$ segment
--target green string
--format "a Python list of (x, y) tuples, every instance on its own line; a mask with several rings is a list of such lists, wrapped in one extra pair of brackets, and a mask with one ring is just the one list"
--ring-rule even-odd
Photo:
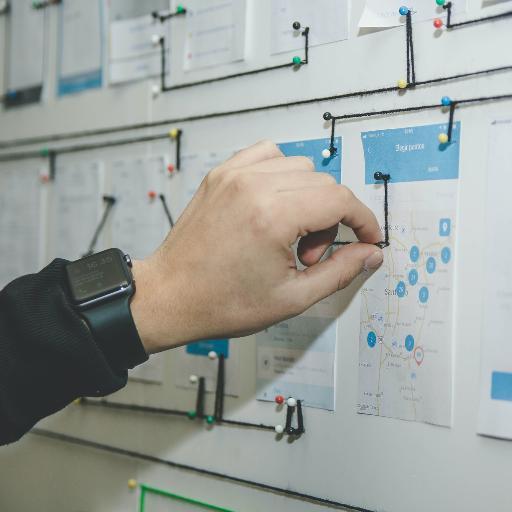
[(143, 484), (140, 484), (139, 512), (145, 512), (146, 494), (152, 494), (162, 496), (171, 499), (195, 505), (202, 508), (212, 510), (219, 512), (234, 512), (233, 510), (227, 509), (191, 498), (166, 491)]

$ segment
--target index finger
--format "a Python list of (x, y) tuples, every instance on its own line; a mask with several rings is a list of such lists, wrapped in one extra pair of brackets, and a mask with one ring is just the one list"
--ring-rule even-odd
[(281, 194), (286, 195), (286, 210), (291, 217), (290, 222), (296, 227), (295, 238), (320, 231), (326, 230), (339, 223), (349, 227), (353, 230), (358, 240), (365, 243), (376, 244), (382, 240), (382, 236), (377, 218), (371, 210), (355, 196), (351, 190), (342, 185), (333, 184), (327, 186), (283, 192)]
[(269, 140), (263, 140), (255, 144), (239, 151), (223, 163), (221, 167), (228, 169), (247, 166), (261, 162), (266, 160), (270, 160), (275, 158), (284, 157), (283, 153), (281, 152), (276, 144)]

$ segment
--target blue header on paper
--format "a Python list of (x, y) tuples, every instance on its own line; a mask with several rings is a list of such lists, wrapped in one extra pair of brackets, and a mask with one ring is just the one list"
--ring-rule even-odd
[(449, 127), (445, 124), (441, 124), (364, 132), (361, 135), (365, 159), (365, 184), (375, 184), (374, 173), (380, 171), (391, 175), (391, 183), (453, 179), (457, 179), (459, 174), (459, 158), (461, 127), (460, 121), (453, 124), (452, 142), (442, 145), (438, 143), (438, 134), (447, 132)]
[(223, 354), (226, 359), (229, 357), (229, 339), (217, 339), (215, 340), (207, 340), (201, 341), (187, 345), (186, 352), (193, 355), (207, 356), (209, 352), (214, 351), (219, 355)]
[(494, 371), (492, 374), (491, 391), (491, 398), (494, 400), (499, 400), (512, 401), (512, 373)]
[(285, 156), (304, 156), (309, 158), (313, 161), (316, 170), (330, 174), (335, 178), (337, 183), (341, 183), (342, 177), (342, 141), (341, 137), (336, 137), (334, 143), (337, 150), (336, 154), (331, 157), (326, 159), (322, 157), (322, 151), (330, 147), (330, 139), (317, 139), (282, 143), (278, 145)]

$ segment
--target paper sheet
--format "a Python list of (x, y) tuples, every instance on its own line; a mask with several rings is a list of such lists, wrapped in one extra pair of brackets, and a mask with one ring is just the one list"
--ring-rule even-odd
[(488, 166), (485, 172), (487, 179), (485, 234), (484, 246), (486, 250), (485, 273), (484, 311), (481, 344), (480, 401), (478, 427), (478, 433), (512, 440), (512, 345), (509, 337), (512, 308), (512, 272), (509, 255), (512, 250), (512, 243), (509, 236), (512, 219), (512, 210), (508, 185), (512, 164), (512, 119), (494, 121), (490, 128), (488, 158)]
[(374, 172), (381, 171), (390, 174), (389, 205), (390, 246), (384, 250), (385, 258), (383, 266), (365, 282), (361, 292), (358, 412), (447, 426), (451, 425), (452, 381), (452, 353), (454, 261), (460, 140), (460, 123), (455, 123), (451, 145), (439, 146), (437, 134), (446, 132), (446, 125), (430, 125), (362, 133), (365, 162), (366, 193), (362, 200), (383, 220), (383, 185), (373, 179)]
[(211, 0), (205, 5), (205, 1), (197, 0), (189, 0), (187, 4), (185, 54), (184, 59), (184, 69), (187, 71), (239, 61), (244, 59), (245, 47), (246, 4), (245, 0)]
[[(149, 256), (163, 241), (170, 228), (159, 194), (164, 193), (165, 181), (165, 162), (163, 157), (118, 160), (112, 163), (111, 172), (111, 191), (116, 200), (111, 217), (111, 235), (113, 247), (118, 247), (135, 259)], [(149, 196), (154, 193), (154, 197)]]
[(170, 23), (161, 23), (149, 15), (140, 17), (113, 21), (110, 26), (109, 79), (112, 84), (147, 78), (161, 75), (161, 45), (153, 46), (151, 39), (154, 34), (164, 38), (166, 51), (166, 73), (168, 74), (170, 58), (169, 59)]
[(310, 46), (314, 46), (343, 40), (348, 38), (348, 0), (323, 0), (312, 2), (308, 0), (272, 0), (271, 19), (271, 50), (273, 54), (295, 50), (300, 50), (304, 48), (304, 38), (299, 31), (293, 30), (292, 25), (295, 21), (300, 22), (302, 27), (310, 26)]
[(93, 88), (101, 87), (102, 81), (102, 5), (101, 0), (67, 0), (59, 7), (60, 11), (59, 32), (59, 59), (58, 82), (58, 95), (62, 96)]
[[(400, 16), (399, 9), (404, 3), (400, 0), (366, 0), (364, 10), (359, 22), (359, 28), (382, 28), (399, 26), (405, 24), (405, 16)], [(440, 7), (432, 0), (416, 0), (412, 3), (406, 4), (412, 11), (412, 21), (417, 22), (429, 20), (439, 17), (445, 20), (446, 14), (444, 9)], [(453, 3), (452, 14), (462, 14), (466, 12), (467, 8), (467, 0), (459, 0)]]
[[(80, 161), (67, 164), (58, 164), (55, 177), (52, 203), (53, 211), (53, 224), (55, 232), (53, 251), (53, 256), (70, 260), (77, 260), (86, 253), (100, 219), (104, 207), (102, 198), (103, 182), (103, 163), (96, 161)], [(100, 239), (96, 247), (96, 251), (103, 249)]]
[(8, 169), (4, 164), (0, 170), (0, 231), (1, 235), (0, 244), (0, 289), (17, 277), (40, 270), (42, 259), (42, 242), (45, 236), (44, 230), (46, 223), (42, 206), (42, 185), (40, 181), (38, 169), (29, 167), (23, 161), (23, 166), (16, 164)]
[(163, 383), (164, 379), (165, 361), (166, 353), (151, 354), (149, 360), (133, 369), (129, 370), (128, 375), (129, 379), (145, 382), (160, 384)]
[(145, 0), (142, 2), (139, 0), (106, 0), (107, 7), (110, 21), (129, 19), (135, 18), (151, 14), (154, 11), (160, 11), (165, 12), (169, 10), (170, 0)]
[(7, 84), (7, 90), (11, 93), (13, 103), (16, 103), (16, 95), (20, 96), (20, 91), (27, 91), (30, 101), (40, 101), (43, 78), (43, 65), (45, 61), (46, 44), (45, 38), (46, 16), (44, 10), (33, 9), (30, 1), (15, 1), (10, 3), (10, 10), (8, 18), (10, 23), (9, 36), (9, 54)]
[[(256, 335), (257, 345), (257, 399), (273, 402), (276, 395), (291, 396), (304, 401), (305, 405), (334, 411), (335, 399), (335, 363), (337, 334), (338, 298), (333, 296), (322, 301), (302, 315), (277, 324)], [(323, 159), (321, 155), (322, 150), (329, 146), (330, 139), (318, 139), (283, 143), (278, 146), (286, 156), (305, 156), (312, 159), (318, 172), (328, 172), (341, 184), (342, 150), (341, 138), (337, 138), (335, 142), (338, 151), (336, 155), (328, 159)]]

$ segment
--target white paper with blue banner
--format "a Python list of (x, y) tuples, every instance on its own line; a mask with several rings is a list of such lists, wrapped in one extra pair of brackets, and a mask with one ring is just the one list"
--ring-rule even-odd
[[(271, 327), (257, 334), (257, 374), (258, 400), (273, 401), (276, 395), (292, 396), (303, 401), (305, 405), (334, 411), (335, 397), (335, 365), (337, 330), (336, 320), (340, 310), (338, 297), (335, 295), (322, 301), (303, 314)], [(334, 141), (339, 152), (334, 156), (325, 160), (321, 154), (323, 149), (329, 147), (330, 139), (319, 139), (285, 143), (278, 145), (285, 156), (305, 156), (312, 159), (318, 172), (325, 172), (331, 174), (339, 184), (342, 180), (342, 139), (338, 138)]]
[(432, 125), (366, 132), (361, 135), (365, 161), (365, 202), (374, 210), (383, 225), (383, 184), (374, 180), (374, 172), (390, 173), (389, 194), (389, 223), (390, 245), (385, 251), (384, 265), (366, 282), (361, 292), (358, 413), (451, 426), (452, 392), (452, 352), (454, 265), (461, 125), (455, 122), (451, 144), (439, 145), (438, 134), (447, 132), (447, 125)]
[(102, 2), (98, 0), (67, 0), (59, 6), (60, 11), (59, 28), (59, 50), (58, 83), (57, 90), (59, 97), (89, 89), (101, 87), (102, 83), (103, 38), (102, 21)]
[(488, 167), (484, 171), (487, 177), (487, 193), (484, 246), (486, 246), (484, 312), (482, 334), (480, 385), (480, 400), (478, 432), (490, 436), (512, 439), (512, 345), (509, 334), (512, 305), (512, 269), (509, 256), (512, 252), (512, 243), (509, 235), (512, 222), (512, 209), (510, 205), (510, 192), (507, 186), (512, 168), (512, 118), (493, 122), (490, 129), (488, 157)]

